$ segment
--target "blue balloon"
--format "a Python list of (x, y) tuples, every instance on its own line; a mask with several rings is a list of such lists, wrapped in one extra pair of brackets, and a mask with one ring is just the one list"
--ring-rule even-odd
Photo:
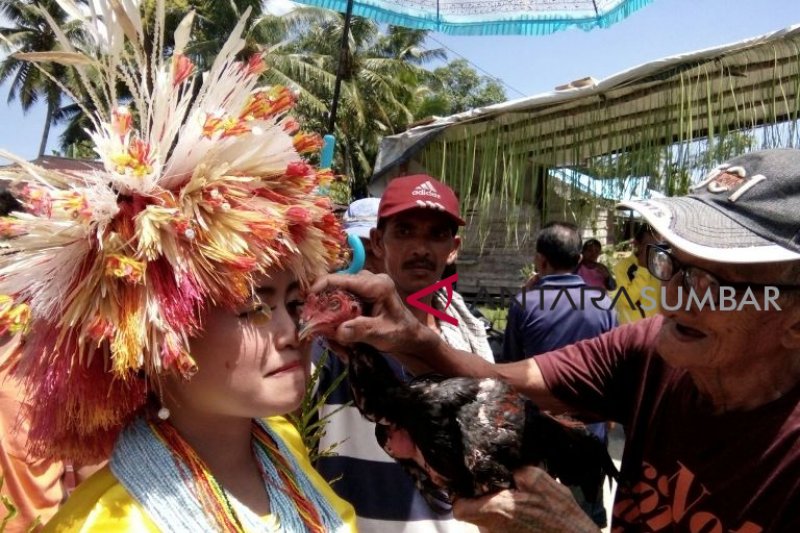
[(364, 266), (366, 258), (366, 254), (364, 246), (360, 238), (354, 235), (347, 235), (347, 242), (352, 250), (352, 260), (349, 266), (345, 269), (340, 270), (336, 273), (347, 274), (355, 274), (362, 270)]

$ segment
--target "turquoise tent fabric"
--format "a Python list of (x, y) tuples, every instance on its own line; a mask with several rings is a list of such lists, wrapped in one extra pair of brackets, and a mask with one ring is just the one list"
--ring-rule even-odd
[[(573, 27), (585, 30), (607, 27), (625, 18), (635, 11), (649, 4), (651, 0), (464, 0), (354, 0), (353, 14), (393, 25), (432, 30), (443, 33), (457, 35), (545, 35)], [(298, 3), (316, 6), (342, 12), (346, 11), (348, 0), (294, 0)]]

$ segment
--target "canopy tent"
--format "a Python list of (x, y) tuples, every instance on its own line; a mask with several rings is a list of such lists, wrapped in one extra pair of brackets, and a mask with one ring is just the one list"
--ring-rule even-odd
[(378, 196), (387, 180), (399, 173), (423, 170), (452, 185), (460, 194), (468, 213), (478, 215), (490, 208), (492, 198), (508, 205), (542, 202), (549, 168), (574, 168), (601, 178), (613, 178), (609, 184), (635, 175), (661, 178), (661, 190), (670, 194), (685, 189), (693, 172), (700, 172), (733, 153), (756, 147), (800, 146), (797, 122), (800, 105), (800, 24), (773, 33), (727, 45), (669, 57), (630, 69), (598, 82), (588, 77), (550, 92), (493, 105), (434, 120), (383, 140), (370, 190)]
[(353, 14), (389, 24), (459, 35), (496, 35), (503, 34), (544, 35), (574, 27), (586, 30), (607, 27), (625, 18), (653, 0), (505, 0), (501, 1), (481, 0), (295, 0), (300, 3), (346, 12), (349, 4)]

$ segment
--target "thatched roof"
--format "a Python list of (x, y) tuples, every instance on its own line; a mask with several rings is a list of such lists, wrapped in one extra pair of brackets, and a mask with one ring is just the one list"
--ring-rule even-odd
[[(800, 132), (796, 126), (800, 108), (800, 24), (780, 31), (728, 45), (677, 55), (632, 68), (598, 82), (590, 78), (559, 90), (481, 108), (443, 118), (383, 139), (371, 188), (372, 194), (379, 194), (387, 180), (405, 170), (424, 170), (454, 186), (470, 208), (476, 209), (486, 197), (502, 196), (512, 203), (536, 196), (536, 177), (542, 175), (540, 168), (565, 167), (580, 169), (603, 178), (621, 178), (659, 173), (677, 175), (716, 163), (715, 156), (728, 157), (733, 152), (751, 149), (751, 145), (724, 144), (733, 132), (743, 132), (760, 147), (800, 146)], [(598, 171), (598, 158), (605, 157), (602, 171)], [(709, 137), (708, 144), (696, 141)]]

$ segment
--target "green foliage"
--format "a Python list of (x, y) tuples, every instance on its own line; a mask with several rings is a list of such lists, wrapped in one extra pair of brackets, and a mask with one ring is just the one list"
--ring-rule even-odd
[(478, 307), (479, 311), (491, 322), (494, 328), (500, 331), (504, 331), (507, 324), (508, 309), (504, 307), (503, 308), (489, 307)]
[(319, 413), (329, 397), (346, 377), (348, 372), (344, 372), (332, 381), (331, 385), (324, 391), (320, 392), (318, 388), (321, 375), (328, 357), (334, 356), (330, 351), (326, 349), (315, 366), (304, 395), (300, 408), (294, 414), (287, 416), (297, 428), (309, 453), (312, 464), (322, 457), (337, 455), (335, 449), (341, 442), (335, 443), (323, 450), (319, 449), (320, 440), (325, 434), (325, 428), (330, 418), (345, 407), (349, 406), (351, 402), (343, 405), (321, 417)]
[(350, 187), (345, 181), (340, 180), (336, 180), (331, 183), (328, 194), (332, 202), (342, 205), (347, 205), (352, 201), (352, 197)]
[(273, 67), (265, 75), (271, 82), (280, 83), (293, 82), (300, 90), (300, 101), (296, 111), (306, 127), (326, 133), (338, 67), (341, 59), (343, 67), (342, 84), (336, 122), (337, 148), (334, 165), (338, 172), (349, 176), (354, 197), (364, 196), (381, 138), (402, 131), (415, 120), (419, 97), (427, 92), (423, 87), (433, 76), (420, 65), (444, 55), (440, 50), (424, 48), (427, 32), (389, 26), (384, 33), (376, 22), (355, 16), (351, 22), (347, 50), (342, 53), (341, 46), (344, 27), (342, 14), (332, 14), (303, 29), (282, 45), (273, 47), (268, 61)]
[[(18, 512), (17, 508), (11, 500), (7, 497), (3, 495), (0, 495), (0, 503), (7, 513), (0, 523), (0, 533), (4, 532), (7, 525), (11, 520), (17, 516)], [(0, 488), (1, 490), (4, 483), (4, 477), (0, 475)]]
[(89, 139), (83, 139), (74, 142), (65, 147), (63, 151), (53, 151), (53, 155), (76, 159), (93, 160), (97, 158), (97, 154), (94, 150), (94, 145)]
[[(3, 533), (6, 529), (11, 520), (18, 516), (19, 512), (16, 506), (11, 499), (4, 495), (0, 495), (0, 505), (5, 511), (5, 516), (0, 521), (0, 533)], [(41, 525), (41, 519), (37, 516), (33, 522), (28, 526), (26, 531), (30, 533), (37, 530)], [(2, 489), (4, 482), (4, 476), (0, 475), (0, 489)]]
[(523, 284), (532, 277), (535, 273), (535, 267), (533, 263), (529, 263), (523, 267), (520, 271), (520, 277)]
[(677, 196), (687, 194), (695, 176), (704, 174), (707, 170), (732, 157), (750, 150), (755, 145), (755, 139), (752, 134), (744, 132), (728, 132), (727, 135), (696, 143), (694, 150), (681, 153), (669, 146), (653, 146), (619, 154), (612, 154), (596, 158), (590, 162), (584, 170), (588, 174), (597, 178), (625, 180), (633, 177), (648, 176), (648, 188), (659, 191), (668, 196)]
[(507, 99), (504, 88), (495, 80), (487, 76), (480, 76), (464, 58), (451, 61), (446, 66), (437, 68), (433, 72), (436, 83), (434, 93), (428, 97), (424, 99), (417, 113), (419, 117), (448, 115), (504, 101)]

